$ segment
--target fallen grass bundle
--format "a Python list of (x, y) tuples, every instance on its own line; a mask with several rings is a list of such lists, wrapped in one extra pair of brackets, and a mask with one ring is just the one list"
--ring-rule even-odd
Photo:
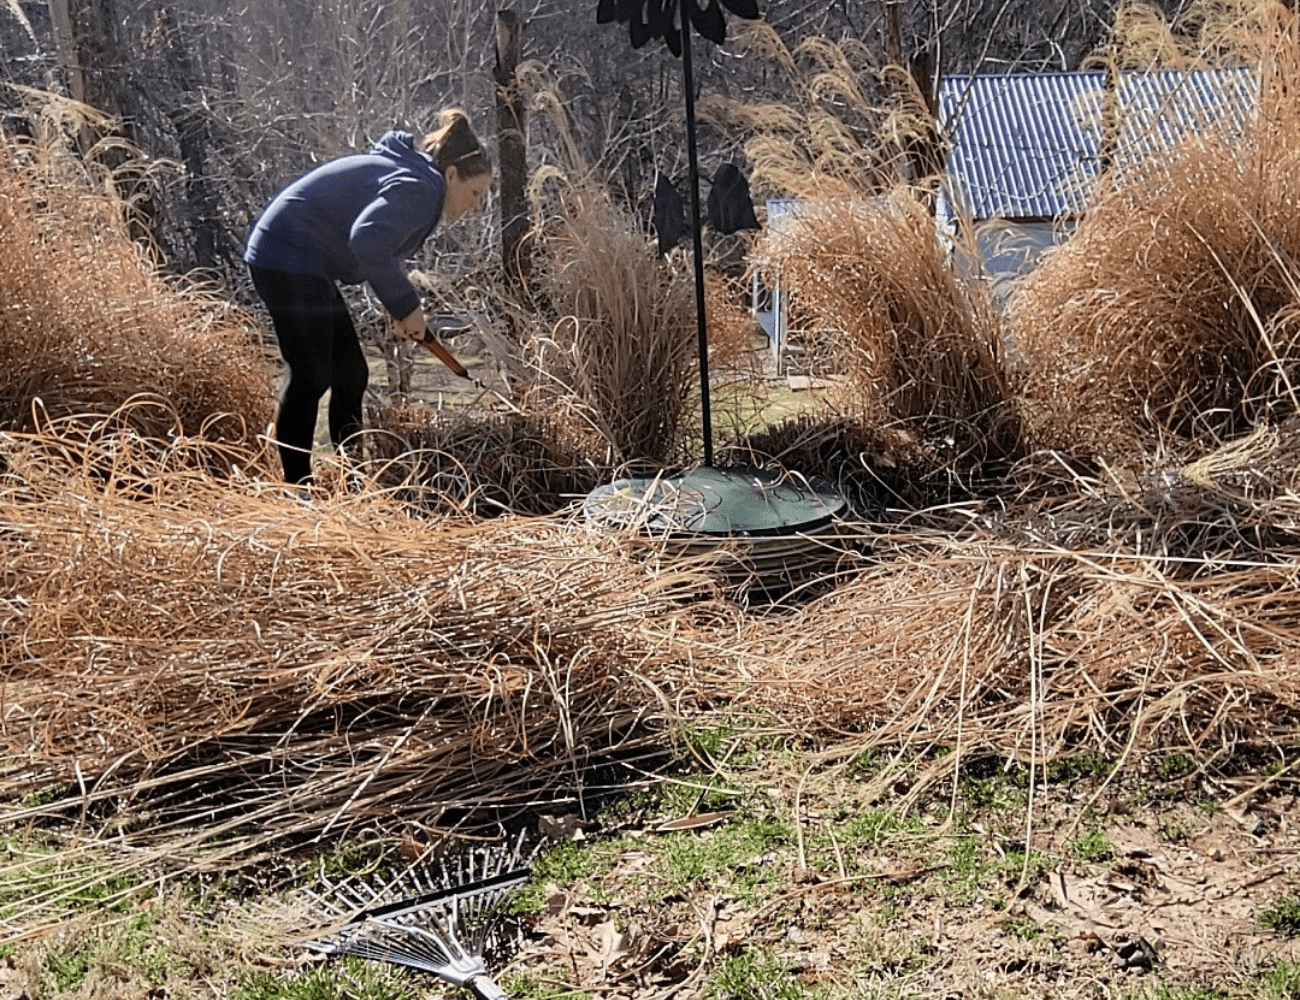
[(1203, 448), (1296, 412), (1300, 353), (1296, 307), (1300, 224), (1294, 207), (1300, 195), (1300, 124), (1293, 96), (1300, 79), (1300, 61), (1293, 41), (1294, 15), (1277, 4), (1254, 4), (1249, 18), (1240, 10), (1232, 32), (1211, 18), (1203, 28), (1214, 51), (1255, 50), (1260, 99), (1241, 137), (1223, 137), (1210, 132), (1127, 169), (1125, 184), (1109, 179), (1068, 243), (1053, 249), (1012, 298), (1010, 325), (1027, 361), (1026, 386), (1033, 440), (1046, 446), (1091, 451), (1114, 461), (1170, 434), (1184, 443), (1200, 440)]
[[(58, 439), (10, 433), (0, 438), (6, 472), (0, 484), (4, 586), (0, 615), (3, 711), (0, 715), (0, 823), (45, 824), (63, 851), (112, 847), (125, 869), (234, 864), (313, 838), (345, 838), (350, 830), (425, 831), (488, 823), (508, 809), (577, 793), (593, 757), (643, 742), (673, 706), (672, 651), (640, 626), (669, 613), (699, 582), (683, 574), (651, 580), (618, 541), (565, 520), (418, 518), (379, 491), (315, 493), (309, 506), (277, 482), (210, 480), (182, 462), (136, 460), (109, 482), (61, 459)], [(30, 898), (7, 919), (18, 926), (53, 900)]]
[(847, 756), (871, 747), (905, 759), (942, 750), (933, 774), (956, 774), (966, 756), (996, 756), (1041, 764), (1064, 756), (1092, 754), (1121, 763), (1132, 749), (1183, 749), (1200, 761), (1227, 757), (1240, 748), (1266, 750), (1300, 740), (1300, 680), (1293, 667), (1300, 654), (1300, 535), (1294, 480), (1297, 431), (1251, 436), (1181, 470), (1152, 473), (1144, 481), (1118, 476), (1087, 480), (1059, 473), (1053, 501), (1046, 467), (1035, 470), (1039, 490), (1031, 497), (934, 509), (868, 539), (873, 560), (856, 579), (800, 611), (792, 620), (750, 622), (725, 641), (727, 670), (714, 679), (781, 718), (792, 731), (817, 733)]
[[(133, 208), (117, 197), (110, 172), (98, 167), (94, 151), (83, 160), (72, 154), (60, 123), (46, 116), (39, 140), (19, 140), (0, 132), (0, 244), (7, 248), (6, 265), (0, 273), (0, 427), (32, 429), (33, 400), (51, 416), (111, 413), (132, 397), (146, 392), (167, 401), (185, 433), (232, 441), (247, 441), (265, 429), (272, 415), (271, 368), (264, 355), (259, 328), (250, 316), (207, 288), (159, 274), (145, 250), (132, 240), (127, 219)], [(141, 432), (156, 437), (170, 432), (169, 427), (140, 427)], [(142, 409), (132, 415), (140, 419), (157, 411)], [(139, 169), (137, 160), (120, 169)], [(67, 104), (54, 103), (50, 115)]]
[(1019, 427), (1003, 362), (1002, 326), (994, 308), (981, 286), (962, 279), (949, 265), (929, 211), (910, 193), (902, 189), (887, 197), (812, 202), (802, 205), (759, 241), (752, 262), (766, 273), (780, 274), (783, 284), (796, 291), (800, 306), (833, 332), (831, 342), (838, 366), (863, 404), (879, 415), (879, 423), (903, 425), (928, 440), (951, 439), (954, 458), (967, 465), (1014, 453), (1019, 444)]

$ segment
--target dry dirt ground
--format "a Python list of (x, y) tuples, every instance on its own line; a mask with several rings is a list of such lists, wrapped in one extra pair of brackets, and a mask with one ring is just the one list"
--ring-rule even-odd
[[(778, 784), (762, 789), (736, 812), (633, 818), (602, 829), (561, 818), (555, 828), (584, 838), (595, 861), (563, 867), (548, 882), (541, 912), (528, 920), (525, 944), (510, 966), (515, 985), (537, 987), (527, 995), (646, 999), (672, 996), (730, 998), (895, 997), (1145, 997), (1196, 1000), (1225, 996), (1300, 997), (1300, 926), (1300, 803), (1294, 786), (1254, 794), (1246, 787), (1207, 789), (1198, 781), (1154, 782), (1126, 793), (1106, 794), (1059, 785), (1042, 793), (1030, 830), (1022, 796), (980, 806), (965, 796), (953, 815), (939, 803), (911, 818), (855, 800), (850, 787), (827, 796)], [(1268, 914), (1289, 913), (1280, 928), (1268, 926)]]

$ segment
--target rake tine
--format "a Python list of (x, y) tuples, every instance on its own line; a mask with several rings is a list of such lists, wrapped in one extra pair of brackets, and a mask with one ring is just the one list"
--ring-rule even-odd
[(410, 869), (390, 881), (377, 876), (338, 884), (324, 879), (325, 892), (304, 891), (322, 915), (343, 920), (342, 924), (303, 944), (310, 949), (331, 957), (352, 955), (427, 972), (451, 984), (470, 990), (481, 1000), (508, 1000), (507, 994), (488, 976), (481, 951), (493, 939), (511, 889), (525, 882), (531, 874), (523, 859), (522, 834), (511, 847), (473, 850), (451, 860), (439, 859), (436, 868)]

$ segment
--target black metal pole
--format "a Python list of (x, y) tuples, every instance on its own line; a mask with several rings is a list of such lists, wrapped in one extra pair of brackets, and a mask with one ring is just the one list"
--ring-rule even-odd
[(710, 468), (713, 464), (713, 449), (711, 419), (707, 324), (705, 308), (705, 290), (701, 230), (701, 219), (691, 50), (689, 14), (685, 3), (678, 5), (681, 24), (682, 58), (685, 98), (689, 172), (692, 200), (693, 225), (692, 229), (697, 312), (699, 366), (701, 389), (703, 447), (703, 465)]

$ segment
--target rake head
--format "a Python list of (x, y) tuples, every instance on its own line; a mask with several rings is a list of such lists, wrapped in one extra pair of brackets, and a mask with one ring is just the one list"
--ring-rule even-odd
[(351, 955), (420, 970), (474, 993), (481, 1000), (506, 1000), (507, 996), (488, 975), (483, 954), (495, 944), (510, 891), (528, 880), (530, 872), (522, 852), (522, 835), (513, 846), (484, 847), (433, 867), (407, 869), (395, 878), (353, 879), (336, 883), (326, 880), (322, 891), (305, 893), (326, 930), (315, 932), (303, 946), (327, 956)]

